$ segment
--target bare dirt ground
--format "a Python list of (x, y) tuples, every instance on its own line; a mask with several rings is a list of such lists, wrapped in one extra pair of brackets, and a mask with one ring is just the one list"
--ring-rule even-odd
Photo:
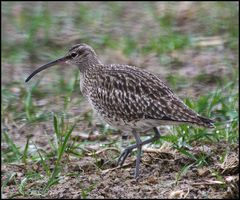
[[(133, 175), (135, 164), (135, 157), (133, 156), (128, 158), (122, 168), (116, 167), (114, 159), (119, 153), (117, 149), (111, 148), (101, 149), (93, 154), (97, 155), (97, 159), (92, 157), (93, 152), (89, 151), (80, 159), (65, 157), (68, 162), (63, 164), (64, 168), (63, 174), (69, 174), (66, 176), (62, 176), (59, 183), (51, 188), (44, 198), (84, 198), (83, 194), (86, 194), (85, 198), (179, 198), (238, 198), (239, 184), (239, 175), (238, 145), (230, 146), (225, 143), (219, 143), (218, 146), (209, 144), (203, 146), (199, 145), (191, 150), (197, 157), (205, 154), (208, 160), (208, 165), (201, 168), (191, 167), (184, 173), (180, 177), (179, 173), (183, 167), (192, 162), (190, 158), (184, 156), (166, 145), (160, 149), (144, 148), (141, 164), (141, 175), (138, 182), (133, 179)], [(17, 172), (15, 179), (19, 182), (27, 170), (42, 171), (42, 166), (38, 165), (31, 165), (27, 166), (17, 165), (2, 165), (2, 173), (9, 171), (13, 171)], [(37, 190), (42, 186), (42, 182), (35, 181), (27, 184), (32, 191)], [(222, 164), (219, 161), (219, 157), (226, 149), (230, 152)], [(10, 183), (5, 192), (13, 193), (16, 188)], [(216, 172), (224, 178), (220, 180), (216, 179)], [(24, 198), (24, 196), (18, 196), (15, 198)]]

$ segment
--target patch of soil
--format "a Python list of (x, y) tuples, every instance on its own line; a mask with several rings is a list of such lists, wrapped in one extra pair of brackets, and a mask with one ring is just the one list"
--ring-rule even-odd
[[(135, 163), (135, 155), (128, 157), (122, 167), (116, 167), (116, 157), (121, 153), (114, 148), (107, 148), (92, 152), (86, 152), (84, 156), (80, 159), (73, 157), (68, 157), (68, 162), (62, 163), (63, 169), (62, 176), (59, 177), (59, 182), (51, 188), (42, 198), (138, 198), (239, 198), (239, 170), (238, 145), (229, 145), (225, 143), (219, 143), (218, 146), (209, 145), (202, 148), (196, 146), (190, 151), (196, 156), (204, 154), (208, 155), (208, 165), (197, 167), (193, 160), (181, 154), (177, 151), (169, 147), (166, 148), (154, 149), (145, 148), (142, 155), (140, 177), (138, 181), (133, 178)], [(25, 176), (26, 171), (30, 166), (26, 168), (21, 165), (2, 165), (2, 180), (4, 180), (7, 172), (15, 171), (15, 181), (9, 182), (4, 191), (5, 196), (7, 190), (9, 194), (17, 191), (15, 182), (20, 182)], [(30, 191), (37, 187), (42, 187), (41, 182), (33, 183), (29, 182), (26, 187)], [(220, 157), (225, 151), (229, 147), (229, 152), (223, 161), (220, 162)], [(181, 174), (183, 166), (190, 166), (186, 172)], [(34, 167), (36, 170), (41, 171), (43, 169)], [(20, 198), (19, 195), (14, 198)]]
[[(231, 152), (226, 160), (227, 163), (236, 163), (224, 167), (224, 164), (219, 164), (219, 161), (217, 157), (209, 161), (209, 165), (204, 167), (202, 171), (197, 169), (194, 165), (190, 167), (186, 174), (181, 177), (178, 182), (176, 178), (183, 167), (194, 162), (190, 159), (172, 150), (167, 152), (163, 151), (157, 151), (157, 150), (148, 152), (147, 148), (142, 158), (141, 169), (141, 176), (138, 182), (133, 179), (133, 175), (135, 164), (133, 156), (126, 161), (125, 167), (121, 168), (116, 168), (113, 170), (105, 170), (100, 173), (100, 182), (96, 185), (95, 189), (90, 192), (88, 196), (90, 198), (209, 198), (209, 195), (213, 197), (218, 191), (218, 197), (225, 198), (235, 198), (239, 195), (238, 180), (239, 182), (238, 173), (238, 165), (239, 165), (237, 152)], [(212, 173), (216, 170), (224, 178), (220, 182)], [(220, 156), (221, 152), (215, 147), (210, 154), (213, 154), (216, 150)], [(194, 153), (196, 157), (198, 154), (203, 152), (197, 149), (195, 149)], [(222, 173), (228, 170), (229, 170), (229, 173)], [(219, 147), (223, 145), (222, 143)]]

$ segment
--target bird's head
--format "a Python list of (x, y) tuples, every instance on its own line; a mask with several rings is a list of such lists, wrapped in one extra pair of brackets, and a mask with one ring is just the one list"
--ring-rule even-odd
[(99, 61), (95, 52), (93, 49), (93, 48), (86, 44), (82, 43), (80, 44), (74, 45), (74, 46), (70, 48), (68, 52), (65, 56), (54, 61), (53, 61), (41, 66), (30, 74), (30, 76), (24, 81), (27, 82), (34, 76), (38, 73), (52, 66), (54, 66), (58, 64), (65, 63), (73, 64), (79, 66), (80, 70), (86, 66), (90, 64), (100, 64), (100, 61)]
[(91, 47), (88, 45), (83, 43), (81, 44), (74, 45), (72, 48), (70, 48), (66, 56), (66, 57), (70, 58), (65, 62), (78, 65), (95, 58), (96, 56), (96, 54), (92, 47)]

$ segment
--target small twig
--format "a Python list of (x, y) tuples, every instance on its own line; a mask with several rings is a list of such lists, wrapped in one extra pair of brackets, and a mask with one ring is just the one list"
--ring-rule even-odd
[(107, 173), (111, 171), (113, 171), (120, 168), (124, 168), (131, 165), (133, 163), (131, 162), (129, 163), (127, 163), (121, 166), (114, 167), (114, 168), (107, 169), (102, 171), (102, 173)]
[(187, 193), (183, 196), (183, 200), (184, 198), (185, 200), (188, 195), (190, 191), (189, 187), (188, 186), (188, 190)]

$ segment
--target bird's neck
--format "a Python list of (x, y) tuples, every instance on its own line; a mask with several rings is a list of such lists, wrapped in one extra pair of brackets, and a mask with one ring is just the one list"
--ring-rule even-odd
[(88, 69), (95, 68), (98, 66), (102, 65), (101, 61), (98, 59), (96, 55), (91, 55), (91, 57), (86, 57), (86, 59), (82, 60), (82, 62), (77, 65), (81, 73), (85, 73)]

